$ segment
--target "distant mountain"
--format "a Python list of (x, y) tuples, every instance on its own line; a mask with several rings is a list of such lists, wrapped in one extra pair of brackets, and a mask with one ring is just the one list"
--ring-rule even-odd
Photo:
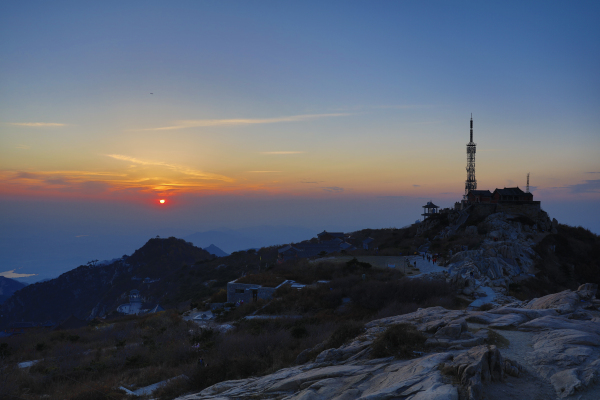
[(205, 251), (209, 252), (209, 253), (218, 257), (225, 257), (229, 255), (229, 254), (225, 252), (218, 247), (213, 244), (212, 244), (209, 246), (204, 248)]
[(212, 243), (227, 253), (253, 248), (260, 248), (269, 246), (287, 244), (293, 242), (297, 242), (315, 237), (318, 232), (307, 228), (288, 226), (269, 226), (265, 225), (238, 229), (234, 230), (229, 229), (205, 231), (195, 233), (183, 238), (202, 248)]
[[(137, 289), (141, 291), (147, 302), (159, 302), (166, 293), (177, 291), (181, 284), (179, 279), (183, 276), (181, 271), (188, 269), (197, 262), (204, 262), (215, 258), (210, 253), (183, 240), (172, 237), (167, 239), (151, 239), (129, 257), (125, 256), (107, 265), (83, 265), (48, 281), (31, 284), (21, 289), (0, 306), (0, 328), (14, 321), (30, 321), (37, 322), (49, 320), (56, 322), (66, 319), (72, 314), (81, 319), (102, 315), (108, 311), (113, 310), (120, 304), (128, 302), (127, 296), (130, 290)], [(143, 279), (148, 277), (157, 283), (144, 284)]]
[(17, 291), (25, 287), (27, 285), (12, 279), (0, 276), (0, 305)]

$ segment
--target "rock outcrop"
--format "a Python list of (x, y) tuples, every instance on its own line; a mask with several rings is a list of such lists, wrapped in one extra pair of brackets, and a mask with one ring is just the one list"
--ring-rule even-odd
[[(600, 314), (595, 296), (597, 285), (583, 285), (577, 292), (567, 291), (526, 302), (519, 302), (487, 311), (446, 310), (440, 307), (421, 309), (412, 313), (373, 321), (367, 324), (365, 332), (340, 348), (324, 350), (311, 362), (306, 357), (297, 360), (303, 364), (281, 370), (271, 375), (215, 384), (199, 393), (183, 396), (180, 400), (220, 399), (337, 399), (408, 399), (412, 400), (507, 399), (529, 398), (533, 399), (572, 398), (587, 400), (600, 398)], [(425, 352), (414, 351), (414, 358), (401, 360), (393, 357), (372, 359), (370, 353), (372, 342), (394, 324), (410, 324), (427, 337)]]

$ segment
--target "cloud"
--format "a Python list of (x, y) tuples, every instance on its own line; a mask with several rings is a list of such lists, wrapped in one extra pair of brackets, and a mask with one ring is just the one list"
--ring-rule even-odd
[(583, 183), (567, 186), (566, 188), (570, 189), (571, 193), (600, 193), (600, 180), (587, 180)]
[(428, 108), (432, 106), (426, 105), (412, 105), (408, 104), (410, 105), (383, 105), (371, 106), (368, 108), (379, 109), (409, 109), (424, 108)]
[(193, 176), (200, 179), (224, 181), (225, 182), (234, 182), (234, 179), (222, 175), (207, 173), (182, 166), (156, 161), (143, 160), (123, 155), (115, 154), (108, 154), (105, 156), (112, 158), (123, 161), (127, 161), (136, 164), (150, 166), (158, 166), (165, 167), (173, 171), (187, 175)]
[(6, 278), (22, 278), (26, 277), (35, 276), (39, 274), (24, 274), (14, 273), (15, 269), (8, 271), (0, 272), (0, 276), (2, 276)]
[(266, 170), (254, 170), (252, 171), (245, 171), (248, 173), (279, 173), (283, 171)]
[(54, 178), (46, 179), (45, 182), (52, 185), (65, 185), (69, 183), (65, 178), (61, 177), (57, 178)]
[(26, 122), (24, 123), (11, 123), (9, 124), (18, 126), (35, 127), (60, 127), (68, 125), (66, 124), (60, 123), (56, 123), (30, 122)]
[(185, 120), (175, 121), (176, 125), (164, 127), (141, 129), (139, 130), (150, 131), (175, 130), (188, 128), (203, 127), (236, 126), (259, 124), (267, 124), (285, 122), (297, 122), (324, 118), (346, 116), (352, 115), (347, 113), (333, 113), (329, 114), (310, 114), (269, 118), (257, 118), (235, 119), (223, 119), (201, 120)]
[(383, 196), (376, 196), (376, 198), (381, 199), (396, 200), (400, 200), (407, 199), (410, 197), (406, 196), (390, 195), (387, 195)]
[(301, 154), (305, 152), (301, 151), (272, 151), (270, 152), (261, 152), (261, 154), (270, 155), (284, 155), (297, 154)]
[(300, 181), (300, 183), (305, 184), (317, 184), (325, 182), (323, 181)]
[(344, 190), (345, 189), (340, 187), (334, 186), (332, 187), (322, 187), (323, 190), (329, 192), (343, 192)]
[(14, 179), (40, 179), (40, 174), (35, 174), (27, 172), (21, 171), (22, 172), (17, 172), (13, 178)]
[(414, 184), (411, 186), (416, 187), (421, 187), (421, 185)]
[(600, 172), (600, 171), (593, 171), (589, 172), (585, 172), (588, 174), (599, 174)]

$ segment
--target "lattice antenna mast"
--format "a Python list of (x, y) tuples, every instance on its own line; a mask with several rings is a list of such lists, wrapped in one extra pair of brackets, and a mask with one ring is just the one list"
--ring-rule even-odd
[(528, 171), (527, 176), (527, 180), (526, 193), (530, 193), (530, 189), (529, 182), (530, 173)]
[(467, 145), (467, 168), (466, 166), (467, 174), (467, 179), (465, 182), (465, 193), (464, 197), (466, 200), (469, 191), (477, 189), (477, 182), (475, 176), (475, 163), (476, 145), (473, 141), (473, 119), (471, 113), (470, 128), (470, 141)]

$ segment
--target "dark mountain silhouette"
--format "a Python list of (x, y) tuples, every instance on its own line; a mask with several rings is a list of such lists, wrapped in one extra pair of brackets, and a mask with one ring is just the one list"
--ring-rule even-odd
[(229, 255), (229, 254), (225, 252), (218, 247), (213, 244), (212, 244), (209, 246), (204, 248), (205, 251), (209, 252), (209, 253), (218, 257), (225, 257)]
[(0, 276), (0, 305), (17, 291), (25, 287), (26, 284), (17, 281), (6, 277)]
[[(52, 280), (36, 283), (23, 288), (8, 299), (0, 307), (0, 328), (11, 322), (24, 320), (36, 322), (49, 320), (59, 322), (72, 315), (80, 319), (89, 319), (115, 309), (119, 304), (127, 303), (129, 291), (138, 288), (147, 301), (158, 302), (161, 298), (178, 279), (174, 278), (180, 270), (196, 263), (213, 259), (213, 255), (181, 239), (172, 237), (167, 239), (152, 238), (142, 247), (133, 253), (107, 265), (96, 266), (91, 262), (67, 272)], [(144, 283), (144, 278), (150, 278), (154, 283)]]

